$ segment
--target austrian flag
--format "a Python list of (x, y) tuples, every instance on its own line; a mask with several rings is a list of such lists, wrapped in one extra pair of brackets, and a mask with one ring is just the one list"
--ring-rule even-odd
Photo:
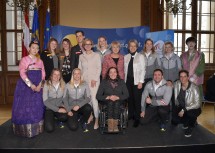
[(30, 42), (30, 38), (29, 23), (28, 12), (27, 10), (23, 12), (24, 14), (24, 20), (25, 18), (24, 23), (23, 33), (22, 46), (22, 57), (27, 56), (28, 54), (29, 46)]

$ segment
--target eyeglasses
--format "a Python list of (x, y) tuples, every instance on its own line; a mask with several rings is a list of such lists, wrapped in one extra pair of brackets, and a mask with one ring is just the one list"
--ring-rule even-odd
[(85, 44), (85, 46), (91, 46), (93, 44)]

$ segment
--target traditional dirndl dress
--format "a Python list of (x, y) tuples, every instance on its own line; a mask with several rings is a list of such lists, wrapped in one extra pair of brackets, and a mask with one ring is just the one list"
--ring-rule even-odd
[[(27, 86), (25, 82), (20, 78), (17, 83), (14, 95), (14, 100), (12, 110), (12, 121), (13, 131), (15, 135), (26, 137), (33, 137), (43, 132), (43, 127), (44, 119), (43, 121), (44, 115), (44, 106), (42, 96), (42, 89), (38, 92), (34, 92), (31, 88)], [(28, 70), (26, 73), (29, 79), (36, 86), (41, 82), (42, 74), (41, 70)]]

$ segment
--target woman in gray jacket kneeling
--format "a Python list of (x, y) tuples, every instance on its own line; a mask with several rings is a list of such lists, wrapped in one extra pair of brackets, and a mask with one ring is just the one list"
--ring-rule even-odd
[[(70, 82), (67, 83), (66, 86), (64, 97), (63, 99), (65, 107), (68, 113), (68, 125), (71, 130), (77, 130), (78, 128), (78, 120), (80, 119), (82, 126), (84, 132), (88, 132), (87, 124), (88, 118), (89, 118), (92, 111), (91, 105), (89, 104), (90, 100), (90, 92), (88, 84), (84, 81), (83, 80), (81, 76), (81, 71), (79, 68), (75, 68), (72, 73), (72, 77), (70, 81)], [(81, 117), (81, 118), (78, 117), (82, 116)]]
[[(51, 75), (44, 85), (43, 92), (43, 100), (45, 107), (46, 105), (45, 118), (45, 131), (49, 132), (53, 132), (55, 128), (55, 116), (59, 122), (60, 123), (61, 123), (67, 120), (67, 112), (63, 104), (63, 101), (62, 101), (64, 93), (65, 87), (65, 83), (62, 78), (60, 70), (56, 68), (54, 68), (51, 73)], [(60, 126), (62, 128), (64, 127), (62, 123)]]

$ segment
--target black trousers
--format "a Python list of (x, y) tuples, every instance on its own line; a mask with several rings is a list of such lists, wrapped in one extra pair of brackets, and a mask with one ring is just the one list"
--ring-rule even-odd
[(172, 123), (176, 125), (179, 124), (184, 124), (184, 126), (193, 127), (194, 127), (195, 124), (198, 116), (201, 114), (201, 108), (197, 109), (192, 109), (184, 112), (184, 113), (183, 117), (179, 117), (178, 114), (181, 110), (183, 108), (176, 106), (174, 106), (172, 110)]
[(170, 109), (169, 105), (167, 106), (154, 106), (148, 105), (145, 110), (145, 114), (144, 118), (142, 118), (140, 119), (140, 123), (144, 125), (145, 124), (146, 124), (160, 120), (159, 121), (164, 124), (165, 124), (169, 117), (168, 118), (169, 114), (169, 109)]
[(72, 109), (73, 115), (74, 116), (68, 116), (68, 126), (70, 130), (74, 130), (73, 131), (78, 129), (78, 120), (80, 115), (81, 117), (81, 122), (83, 123), (87, 123), (89, 117), (90, 117), (92, 110), (92, 108), (90, 104), (86, 104), (80, 108), (79, 109), (78, 111), (73, 111)]
[(63, 80), (66, 82), (64, 83), (68, 83), (71, 79), (71, 72), (70, 74), (64, 75), (63, 76)]
[(136, 84), (135, 86), (134, 83), (134, 79), (132, 78), (127, 78), (126, 85), (129, 93), (128, 104), (128, 117), (129, 119), (133, 118), (134, 120), (138, 120), (140, 119), (141, 107), (141, 101), (142, 91), (143, 91), (142, 89), (138, 89)]
[(54, 118), (56, 117), (58, 121), (65, 122), (67, 119), (67, 113), (61, 113), (55, 112), (49, 109), (48, 108), (45, 112), (45, 120), (44, 118), (45, 126), (45, 131), (48, 132), (53, 132), (55, 128), (55, 120)]
[(116, 102), (110, 101), (107, 102), (107, 107), (108, 119), (119, 119), (120, 109), (121, 102), (119, 101), (114, 101)]

